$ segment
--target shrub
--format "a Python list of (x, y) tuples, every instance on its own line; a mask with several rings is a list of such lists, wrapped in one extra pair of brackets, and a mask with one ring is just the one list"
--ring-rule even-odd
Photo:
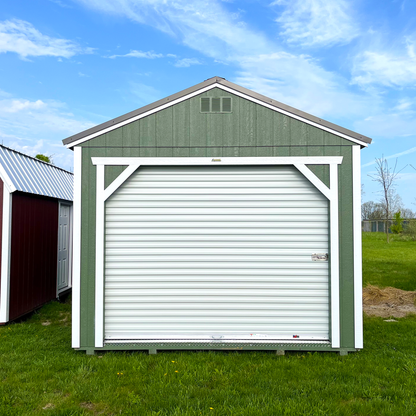
[(394, 214), (394, 222), (392, 226), (390, 227), (391, 231), (395, 234), (399, 234), (403, 232), (403, 227), (402, 222), (403, 224), (403, 218), (401, 217), (401, 213), (399, 210), (398, 212)]

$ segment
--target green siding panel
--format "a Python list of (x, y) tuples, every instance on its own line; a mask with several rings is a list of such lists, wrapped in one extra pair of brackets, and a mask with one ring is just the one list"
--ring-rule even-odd
[[(107, 156), (112, 157), (205, 157), (282, 156), (343, 156), (343, 163), (339, 166), (340, 258), (340, 290), (341, 348), (354, 348), (353, 260), (352, 193), (352, 147), (354, 143), (239, 97), (216, 88), (204, 93), (81, 144), (82, 149), (81, 260), (81, 348), (94, 348), (95, 233), (96, 167), (91, 164), (91, 157)], [(200, 112), (200, 96), (221, 97), (228, 95), (232, 96), (232, 114), (204, 114)], [(325, 165), (309, 165), (310, 170), (329, 187), (329, 168)], [(105, 167), (105, 183), (107, 187), (125, 168), (123, 166)]]

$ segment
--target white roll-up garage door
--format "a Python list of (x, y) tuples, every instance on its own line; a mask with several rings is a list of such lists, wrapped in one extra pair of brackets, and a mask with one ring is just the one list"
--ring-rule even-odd
[(198, 167), (141, 167), (106, 201), (105, 226), (105, 339), (110, 340), (235, 340), (263, 339), (276, 340), (329, 340), (329, 292), (328, 261), (312, 261), (312, 254), (328, 254), (328, 201), (294, 166), (202, 166)]

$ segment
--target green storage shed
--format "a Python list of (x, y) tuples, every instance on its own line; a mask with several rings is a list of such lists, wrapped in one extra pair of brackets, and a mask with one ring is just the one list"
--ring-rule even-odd
[(369, 138), (305, 113), (218, 77), (214, 77), (176, 94), (68, 138), (62, 142), (75, 153), (74, 239), (72, 347), (91, 354), (99, 350), (147, 350), (151, 353), (165, 349), (249, 349), (274, 350), (281, 354), (288, 350), (335, 351), (343, 354), (363, 348), (362, 309), (360, 150), (372, 142)]

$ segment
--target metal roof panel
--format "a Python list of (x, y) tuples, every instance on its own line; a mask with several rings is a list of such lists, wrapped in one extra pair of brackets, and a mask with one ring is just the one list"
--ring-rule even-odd
[(4, 170), (13, 184), (16, 190), (33, 194), (71, 201), (73, 200), (73, 174), (63, 169), (1, 145), (0, 146), (0, 162), (3, 166)]

